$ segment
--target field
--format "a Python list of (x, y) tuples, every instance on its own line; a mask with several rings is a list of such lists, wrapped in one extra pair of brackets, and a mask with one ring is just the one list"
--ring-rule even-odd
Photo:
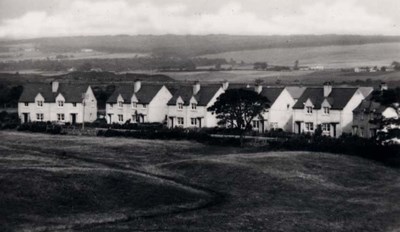
[(275, 152), (257, 153), (238, 148), (208, 146), (190, 141), (167, 141), (64, 136), (56, 136), (0, 131), (0, 231), (7, 231), (133, 231), (137, 230), (172, 231), (392, 231), (400, 230), (400, 171), (360, 158), (320, 153), (298, 152)]
[(299, 60), (300, 65), (313, 66), (323, 66), (327, 69), (346, 68), (352, 68), (362, 66), (387, 66), (396, 60), (400, 60), (400, 43), (383, 43), (381, 44), (372, 44), (337, 46), (306, 47), (294, 48), (275, 48), (255, 50), (240, 51), (206, 55), (201, 57), (214, 58), (224, 58), (228, 60), (233, 59), (237, 61), (242, 61), (249, 63), (260, 62), (262, 61), (272, 65), (284, 65), (293, 66), (296, 59)]
[[(213, 71), (191, 72), (167, 72), (163, 74), (167, 75), (176, 80), (183, 81), (196, 81), (198, 80), (204, 82), (220, 82), (226, 80), (230, 82), (235, 82), (254, 83), (255, 80), (262, 80), (264, 84), (272, 85), (277, 83), (289, 85), (321, 85), (327, 81), (332, 81), (337, 84), (341, 84), (345, 83), (350, 84), (362, 84), (358, 81), (373, 81), (377, 83), (384, 81), (388, 83), (390, 87), (400, 86), (400, 72), (396, 71), (392, 72), (358, 73), (350, 72), (344, 72), (337, 70), (313, 71), (295, 71), (285, 72), (246, 70), (235, 70), (231, 71)], [(374, 83), (364, 83), (364, 85), (370, 85)]]

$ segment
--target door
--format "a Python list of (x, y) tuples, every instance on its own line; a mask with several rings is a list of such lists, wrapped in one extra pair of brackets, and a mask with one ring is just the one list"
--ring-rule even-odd
[(73, 125), (76, 124), (77, 114), (71, 114), (71, 122)]
[(27, 123), (29, 119), (29, 113), (23, 113), (23, 123)]

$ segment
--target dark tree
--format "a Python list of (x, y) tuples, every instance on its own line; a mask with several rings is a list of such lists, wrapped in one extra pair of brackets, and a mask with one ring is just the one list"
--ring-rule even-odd
[(216, 114), (219, 120), (218, 125), (226, 125), (239, 130), (240, 132), (240, 141), (243, 145), (243, 137), (246, 131), (251, 130), (251, 123), (254, 118), (261, 115), (269, 106), (269, 102), (267, 98), (263, 96), (258, 94), (254, 91), (242, 89), (229, 89), (224, 93), (220, 95), (214, 105), (208, 108), (208, 111), (212, 112)]

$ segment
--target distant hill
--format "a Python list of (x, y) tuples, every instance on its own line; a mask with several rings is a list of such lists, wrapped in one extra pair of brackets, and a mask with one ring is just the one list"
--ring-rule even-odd
[(286, 48), (309, 47), (336, 45), (356, 45), (374, 43), (379, 43), (400, 42), (400, 36), (370, 36), (348, 35), (303, 35), (281, 36), (276, 35), (272, 36), (244, 36), (222, 35), (206, 35), (202, 36), (194, 35), (138, 35), (134, 36), (122, 35), (114, 36), (90, 36), (68, 37), (43, 38), (24, 40), (0, 41), (0, 51), (19, 44), (33, 44), (34, 47), (45, 52), (68, 52), (79, 51), (83, 49), (89, 49), (101, 52), (116, 53), (148, 53), (160, 56), (180, 56), (191, 57), (206, 54), (214, 54), (224, 52), (247, 50), (253, 50), (275, 48)]

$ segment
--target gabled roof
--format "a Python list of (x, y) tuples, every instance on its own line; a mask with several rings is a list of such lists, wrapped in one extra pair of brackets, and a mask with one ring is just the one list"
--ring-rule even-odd
[(269, 100), (270, 104), (272, 105), (280, 95), (285, 88), (283, 87), (263, 87), (263, 88), (260, 94), (261, 95), (265, 97)]
[(286, 87), (287, 90), (294, 100), (295, 99), (299, 99), (300, 97), (306, 89), (306, 87), (294, 86), (290, 86)]
[[(149, 104), (160, 90), (164, 86), (161, 84), (155, 84), (143, 83), (142, 82), (141, 87), (137, 93), (135, 93), (136, 96), (139, 104)], [(107, 101), (107, 103), (117, 103), (117, 101), (119, 94), (123, 98), (124, 102), (131, 102), (131, 99), (134, 93), (134, 85), (125, 85), (121, 86), (117, 86), (115, 90), (112, 95), (111, 95)]]
[(69, 84), (64, 83), (60, 83), (57, 92), (53, 93), (51, 84), (46, 84), (30, 83), (25, 85), (24, 84), (24, 89), (20, 97), (19, 102), (34, 102), (36, 96), (40, 93), (44, 98), (46, 102), (55, 102), (55, 98), (61, 93), (64, 97), (66, 102), (82, 102), (82, 94), (86, 93), (87, 89), (88, 89), (89, 85)]
[(315, 109), (320, 109), (322, 103), (326, 98), (330, 104), (332, 109), (343, 109), (354, 95), (359, 88), (332, 88), (331, 92), (327, 98), (324, 97), (324, 91), (321, 87), (319, 88), (307, 88), (300, 97), (299, 99), (293, 107), (293, 109), (304, 109), (304, 104), (309, 98), (313, 105)]
[(366, 99), (367, 100), (363, 100), (353, 111), (355, 113), (359, 113), (363, 112), (367, 113), (374, 112), (378, 113), (382, 113), (387, 107), (383, 106), (378, 102), (373, 101)]
[(179, 97), (183, 98), (184, 104), (185, 105), (189, 105), (190, 101), (190, 100), (193, 96), (196, 100), (198, 105), (201, 106), (206, 106), (211, 100), (215, 95), (221, 87), (221, 85), (203, 85), (205, 86), (201, 86), (199, 92), (195, 95), (193, 95), (193, 87), (191, 86), (184, 86), (176, 87), (176, 92), (175, 90), (173, 96), (168, 103), (168, 105), (176, 105), (176, 103)]

